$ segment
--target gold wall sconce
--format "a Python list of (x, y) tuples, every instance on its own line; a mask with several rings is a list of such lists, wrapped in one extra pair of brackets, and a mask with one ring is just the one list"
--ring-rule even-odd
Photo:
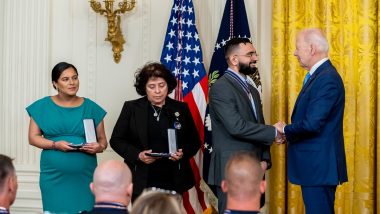
[(105, 9), (103, 9), (101, 4), (95, 0), (91, 0), (90, 3), (91, 7), (95, 12), (105, 16), (107, 19), (108, 25), (108, 29), (107, 36), (105, 40), (111, 42), (114, 59), (114, 61), (118, 64), (121, 58), (121, 53), (124, 49), (123, 50), (123, 45), (125, 42), (121, 29), (120, 24), (121, 22), (120, 15), (123, 14), (127, 11), (131, 11), (135, 6), (135, 0), (124, 0), (118, 3), (119, 9), (114, 10), (113, 5), (115, 0), (104, 0), (105, 5)]

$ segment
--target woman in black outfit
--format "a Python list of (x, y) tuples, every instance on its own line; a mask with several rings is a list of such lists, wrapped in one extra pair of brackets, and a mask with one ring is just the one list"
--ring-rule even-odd
[[(181, 194), (194, 186), (195, 182), (189, 159), (194, 156), (200, 147), (201, 143), (194, 122), (187, 104), (186, 103), (174, 100), (168, 97), (168, 94), (172, 92), (177, 83), (175, 78), (165, 66), (159, 63), (149, 63), (135, 73), (135, 86), (137, 93), (144, 97), (134, 100), (125, 102), (112, 134), (110, 141), (110, 145), (120, 156), (124, 158), (125, 163), (130, 167), (133, 177), (133, 200), (142, 193), (143, 189), (149, 187), (153, 187), (175, 191)], [(168, 128), (175, 132), (178, 151), (170, 153), (170, 157), (153, 157), (148, 154), (153, 153), (169, 153), (168, 138)]]

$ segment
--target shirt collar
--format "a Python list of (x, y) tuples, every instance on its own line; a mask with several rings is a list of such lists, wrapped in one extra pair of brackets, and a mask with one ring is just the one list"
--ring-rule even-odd
[(1, 207), (0, 205), (0, 213), (9, 213), (9, 210), (4, 207)]
[(243, 81), (247, 86), (250, 85), (256, 88), (257, 89), (256, 85), (255, 84), (251, 78), (248, 78), (248, 76), (243, 74), (239, 72), (237, 72), (230, 68), (226, 69), (231, 72), (234, 72), (234, 75), (235, 73), (238, 78), (239, 76), (239, 79)]
[(247, 78), (247, 76), (238, 72), (237, 72), (230, 68), (227, 69), (230, 71), (235, 73), (233, 74), (237, 74), (238, 77), (244, 82), (246, 82)]
[(309, 72), (311, 76), (315, 71), (316, 71), (318, 67), (322, 65), (322, 64), (328, 60), (328, 58), (324, 58), (322, 59), (312, 66), (312, 67)]
[(260, 212), (258, 211), (248, 211), (232, 210), (226, 209), (224, 213), (225, 214), (233, 214), (231, 213), (236, 214), (260, 214)]
[(244, 91), (248, 94), (250, 93), (247, 82), (246, 83), (246, 79), (243, 79), (247, 77), (244, 75), (244, 78), (241, 74), (240, 76), (237, 72), (234, 71), (230, 68), (229, 67), (225, 73), (226, 74), (230, 76), (242, 87)]
[(115, 202), (97, 202), (96, 204), (95, 202), (94, 208), (105, 208), (112, 209), (127, 210), (127, 206), (123, 204)]

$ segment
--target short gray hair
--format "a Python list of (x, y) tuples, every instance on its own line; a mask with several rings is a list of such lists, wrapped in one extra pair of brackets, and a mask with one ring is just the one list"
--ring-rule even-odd
[(307, 44), (312, 44), (316, 45), (317, 49), (321, 52), (328, 53), (329, 49), (329, 45), (327, 40), (321, 29), (317, 28), (309, 28), (302, 31), (302, 32), (304, 35), (305, 42), (309, 43)]

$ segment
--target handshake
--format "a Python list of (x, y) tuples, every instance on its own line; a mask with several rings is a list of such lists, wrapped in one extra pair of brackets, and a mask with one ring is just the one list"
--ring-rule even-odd
[(284, 128), (286, 125), (286, 123), (281, 121), (278, 122), (273, 125), (276, 129), (277, 130), (277, 134), (275, 140), (276, 143), (278, 144), (282, 144), (286, 142), (286, 136), (285, 138)]

